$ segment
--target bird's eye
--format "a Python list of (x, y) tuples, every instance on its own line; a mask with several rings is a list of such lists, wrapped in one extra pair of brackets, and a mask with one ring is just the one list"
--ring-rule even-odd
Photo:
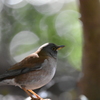
[(56, 51), (56, 47), (52, 47), (52, 50), (55, 51)]

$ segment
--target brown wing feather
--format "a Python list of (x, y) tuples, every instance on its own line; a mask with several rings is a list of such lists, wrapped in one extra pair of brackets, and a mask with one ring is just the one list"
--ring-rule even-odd
[(36, 67), (34, 66), (41, 64), (39, 63), (43, 63), (43, 61), (44, 61), (46, 57), (44, 56), (38, 56), (38, 55), (34, 53), (35, 54), (32, 54), (29, 56), (23, 59), (21, 62), (17, 63), (14, 65), (9, 69), (8, 70), (8, 71), (13, 70), (20, 69), (28, 67), (32, 68), (30, 67)]

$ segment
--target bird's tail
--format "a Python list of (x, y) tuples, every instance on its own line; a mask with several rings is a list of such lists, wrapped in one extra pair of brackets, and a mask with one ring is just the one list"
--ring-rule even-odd
[(14, 85), (15, 83), (14, 79), (5, 79), (1, 81), (0, 82), (0, 86), (5, 85)]
[(0, 86), (4, 85), (8, 85), (2, 81), (0, 81)]
[(12, 85), (13, 79), (7, 79), (5, 78), (9, 75), (7, 73), (3, 73), (5, 74), (0, 75), (0, 86), (5, 85)]

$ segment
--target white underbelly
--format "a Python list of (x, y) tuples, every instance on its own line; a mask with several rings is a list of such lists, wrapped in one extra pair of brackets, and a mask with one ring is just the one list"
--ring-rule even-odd
[(53, 77), (55, 73), (56, 69), (57, 68), (53, 68), (52, 73), (47, 75), (41, 75), (39, 78), (39, 80), (34, 80), (34, 79), (25, 86), (26, 89), (33, 89), (33, 90), (41, 87), (45, 85), (49, 82), (50, 82), (50, 81)]

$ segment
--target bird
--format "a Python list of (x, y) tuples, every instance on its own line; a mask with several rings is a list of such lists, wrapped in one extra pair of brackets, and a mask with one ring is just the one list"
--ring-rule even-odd
[(62, 49), (62, 48), (66, 46), (62, 45), (57, 45), (53, 43), (46, 43), (44, 44), (37, 49), (37, 51), (31, 54), (25, 58), (21, 61), (15, 64), (5, 72), (6, 73), (0, 75), (0, 86), (5, 85), (12, 85), (17, 86), (24, 90), (31, 98), (33, 100), (37, 100), (31, 95), (37, 96), (35, 97), (39, 100), (45, 100), (42, 98), (37, 94), (32, 90), (34, 90), (39, 88), (45, 85), (50, 82), (50, 81), (53, 77), (55, 73), (57, 64), (57, 54), (58, 50)]

